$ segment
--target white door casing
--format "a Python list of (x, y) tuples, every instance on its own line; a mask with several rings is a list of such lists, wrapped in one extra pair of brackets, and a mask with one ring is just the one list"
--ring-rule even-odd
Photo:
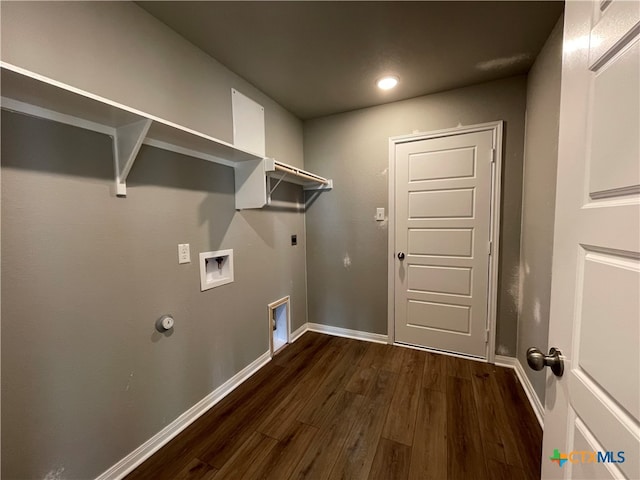
[[(400, 342), (427, 348), (483, 358), (493, 361), (495, 322), (499, 212), (499, 178), (502, 122), (487, 124), (395, 138), (390, 139), (389, 252), (389, 342)], [(400, 251), (405, 255), (403, 261), (398, 258)]]
[[(565, 10), (557, 188), (549, 344), (563, 352), (565, 373), (559, 378), (547, 371), (547, 380), (542, 467), (542, 477), (579, 479), (640, 478), (640, 40), (640, 2), (614, 0), (610, 2), (567, 2)], [(601, 451), (601, 458), (587, 453)]]

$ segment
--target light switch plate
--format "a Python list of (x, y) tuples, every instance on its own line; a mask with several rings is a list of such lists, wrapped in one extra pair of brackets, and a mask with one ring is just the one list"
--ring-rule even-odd
[(179, 264), (189, 263), (191, 262), (190, 255), (190, 245), (188, 244), (178, 244), (178, 256)]
[(385, 211), (384, 207), (380, 208), (377, 208), (376, 211), (376, 221), (384, 221), (385, 217)]

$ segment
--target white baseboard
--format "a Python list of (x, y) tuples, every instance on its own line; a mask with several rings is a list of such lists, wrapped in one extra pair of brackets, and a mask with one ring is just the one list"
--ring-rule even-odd
[(515, 366), (516, 374), (531, 404), (535, 414), (541, 426), (544, 427), (544, 408), (524, 370), (523, 366), (518, 359), (516, 359)]
[(291, 332), (290, 337), (290, 342), (293, 343), (305, 333), (307, 332), (308, 328), (308, 324), (306, 323), (301, 326), (301, 327), (297, 329), (293, 332)]
[(495, 365), (511, 368), (515, 368), (516, 358), (508, 356), (498, 355), (496, 353), (495, 358)]
[(495, 360), (496, 365), (513, 368), (520, 383), (521, 384), (541, 427), (544, 427), (544, 407), (541, 402), (524, 370), (523, 366), (517, 358), (498, 355), (496, 355)]
[(235, 389), (247, 379), (271, 360), (270, 352), (267, 351), (254, 361), (182, 414), (158, 433), (99, 476), (95, 480), (118, 480), (122, 479), (201, 416)]
[(337, 336), (378, 343), (388, 343), (388, 336), (386, 335), (359, 331), (321, 324), (313, 323), (307, 323), (306, 326), (308, 331), (312, 331)]

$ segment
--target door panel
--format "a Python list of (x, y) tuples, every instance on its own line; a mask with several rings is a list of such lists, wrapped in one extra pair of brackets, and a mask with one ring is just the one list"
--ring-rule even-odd
[[(588, 463), (577, 463), (573, 465), (574, 474), (580, 479), (589, 480), (604, 480), (620, 478), (621, 475), (615, 467), (611, 468), (605, 463), (590, 462)], [(574, 444), (576, 451), (580, 452), (584, 451), (589, 452), (597, 451), (602, 449), (598, 443), (588, 432), (584, 427), (584, 423), (578, 419), (575, 424), (573, 436), (574, 436)], [(578, 458), (574, 456), (574, 462)]]
[(469, 327), (470, 307), (466, 306), (442, 304), (413, 300), (409, 300), (407, 324), (414, 327), (423, 327), (447, 331), (453, 331), (463, 333), (469, 333)]
[(475, 152), (473, 148), (462, 148), (458, 149), (436, 152), (438, 151), (412, 155), (409, 160), (409, 180), (412, 181), (473, 177), (475, 170)]
[(472, 268), (443, 267), (433, 266), (411, 265), (408, 270), (408, 289), (415, 291), (422, 291), (432, 293), (438, 293), (469, 296), (471, 293)]
[[(640, 64), (639, 60), (640, 2), (613, 1), (609, 2), (566, 2), (560, 119), (560, 131), (549, 345), (561, 349), (565, 363), (565, 374), (560, 379), (548, 372), (542, 466), (542, 478), (640, 478), (640, 316), (640, 152), (639, 143), (640, 119)], [(611, 452), (615, 456), (595, 464), (568, 461), (563, 467), (548, 460), (555, 448), (568, 455), (573, 451), (592, 451)], [(616, 457), (623, 451), (624, 461)]]
[[(637, 427), (633, 428), (633, 423), (630, 418), (616, 403), (614, 399), (596, 383), (583, 372), (575, 371), (568, 380), (571, 398), (571, 412), (568, 418), (569, 425), (575, 427), (575, 423), (581, 423), (581, 429), (596, 439), (601, 446), (603, 451), (625, 452), (625, 462), (617, 466), (631, 479), (640, 478), (637, 474), (638, 470), (639, 453), (637, 433)], [(568, 452), (576, 450), (575, 439), (570, 439)], [(581, 478), (567, 473), (568, 477), (577, 480)]]
[[(640, 83), (640, 42), (637, 38), (634, 42), (622, 51), (615, 59), (604, 66), (596, 75), (593, 81), (593, 129), (591, 138), (590, 173), (589, 190), (592, 198), (604, 197), (608, 193), (614, 194), (622, 189), (637, 188), (640, 175), (640, 119), (638, 113), (640, 102), (640, 91), (637, 87)], [(616, 168), (611, 168), (610, 161), (612, 157), (616, 157)]]
[(395, 146), (395, 244), (397, 252), (405, 252), (406, 258), (396, 263), (395, 284), (395, 341), (480, 357), (486, 357), (486, 336), (488, 308), (488, 294), (491, 185), (494, 142), (493, 130), (485, 130), (401, 143)]
[(458, 257), (471, 257), (473, 249), (473, 230), (461, 228), (459, 229), (435, 229), (413, 228), (408, 231), (408, 253), (413, 256), (420, 255)]
[[(640, 265), (638, 260), (621, 258), (611, 255), (590, 252), (586, 254), (583, 264), (584, 270), (581, 293), (581, 306), (576, 316), (578, 334), (578, 351), (579, 367), (636, 419), (640, 421), (640, 396), (633, 394), (640, 391), (640, 363), (638, 355), (638, 342), (640, 338), (640, 323), (636, 318), (632, 318), (633, 312), (640, 312)], [(612, 369), (610, 365), (624, 365), (624, 368)], [(617, 308), (622, 305), (626, 305), (631, 308)]]
[(409, 219), (434, 218), (469, 218), (473, 217), (474, 189), (461, 189), (456, 190), (418, 191), (409, 193)]

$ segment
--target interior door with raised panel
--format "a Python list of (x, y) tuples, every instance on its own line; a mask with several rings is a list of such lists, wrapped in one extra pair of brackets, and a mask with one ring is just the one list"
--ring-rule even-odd
[(640, 479), (640, 70), (640, 2), (615, 0), (599, 2), (567, 2), (565, 10), (556, 210), (549, 340), (549, 344), (562, 352), (565, 374), (559, 378), (547, 371), (542, 468), (542, 478), (587, 479)]
[(492, 161), (494, 152), (494, 137), (492, 129), (397, 143), (395, 147), (395, 283), (395, 341), (445, 351), (486, 358), (488, 304)]

